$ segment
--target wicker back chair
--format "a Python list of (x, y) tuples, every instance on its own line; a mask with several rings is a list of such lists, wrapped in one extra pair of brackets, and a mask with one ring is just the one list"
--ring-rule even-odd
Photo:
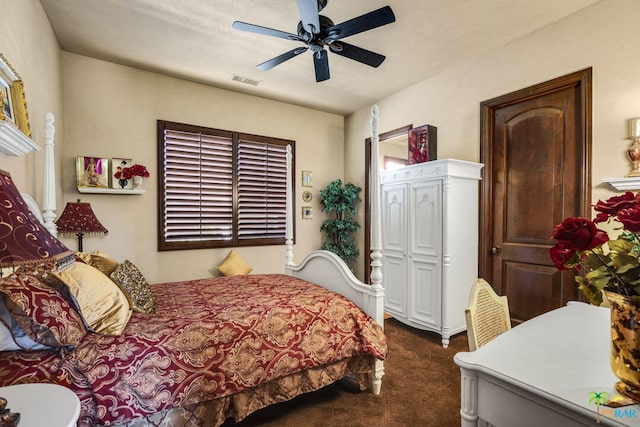
[(483, 279), (479, 278), (474, 281), (472, 286), (469, 298), (469, 304), (465, 312), (468, 339), (470, 351), (474, 351), (490, 341), (500, 334), (512, 328), (507, 298), (506, 296), (498, 296), (494, 291), (490, 284)]

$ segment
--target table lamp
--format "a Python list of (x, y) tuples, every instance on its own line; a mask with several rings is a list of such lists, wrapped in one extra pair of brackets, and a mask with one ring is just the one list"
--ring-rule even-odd
[(83, 236), (88, 233), (94, 234), (98, 234), (102, 233), (107, 234), (108, 230), (102, 225), (95, 215), (89, 203), (81, 202), (79, 198), (76, 202), (68, 202), (65, 207), (61, 215), (56, 222), (58, 233), (64, 235), (75, 234), (78, 238), (78, 251), (83, 252)]
[(75, 261), (75, 254), (47, 230), (31, 211), (13, 182), (9, 173), (0, 170), (0, 268), (14, 268), (14, 270), (21, 268), (44, 266), (47, 270), (52, 269), (56, 271), (64, 269)]

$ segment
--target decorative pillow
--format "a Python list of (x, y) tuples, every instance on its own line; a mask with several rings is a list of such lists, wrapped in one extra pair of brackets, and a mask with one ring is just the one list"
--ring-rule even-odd
[(77, 263), (62, 272), (51, 274), (64, 283), (75, 298), (80, 308), (80, 313), (91, 330), (96, 333), (110, 335), (121, 335), (131, 315), (131, 311), (127, 299), (118, 286), (99, 270), (87, 264)]
[(245, 275), (250, 273), (252, 269), (235, 251), (231, 250), (227, 257), (217, 268), (219, 272), (225, 276)]
[(52, 287), (33, 276), (29, 276), (25, 279), (21, 276), (3, 278), (0, 287), (0, 293), (4, 298), (4, 304), (12, 318), (12, 330), (14, 321), (20, 329), (34, 341), (49, 347), (64, 347), (77, 345), (86, 334), (86, 329), (80, 316), (71, 303)]
[(136, 266), (128, 260), (125, 260), (111, 273), (110, 278), (117, 284), (127, 297), (131, 308), (134, 312), (151, 313), (155, 310), (155, 295), (150, 286), (142, 274)]
[(76, 252), (77, 257), (78, 257), (87, 264), (92, 266), (108, 276), (114, 271), (119, 264), (115, 259), (103, 252), (97, 250), (90, 253)]
[(4, 303), (4, 298), (0, 296), (0, 351), (40, 350), (44, 350), (52, 348), (42, 344), (38, 343), (32, 340), (18, 325), (16, 321), (12, 318), (11, 314), (6, 307)]
[[(9, 317), (10, 321), (7, 325), (3, 322), (0, 322), (0, 351), (13, 351), (20, 350), (16, 342), (13, 338), (12, 330), (10, 329), (11, 321), (10, 315)], [(0, 304), (4, 307), (4, 303)]]

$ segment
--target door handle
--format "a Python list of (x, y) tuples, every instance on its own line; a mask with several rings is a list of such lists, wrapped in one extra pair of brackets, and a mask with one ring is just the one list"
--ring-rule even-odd
[(499, 245), (495, 245), (497, 246), (492, 247), (490, 251), (491, 255), (499, 255), (501, 252), (501, 247)]

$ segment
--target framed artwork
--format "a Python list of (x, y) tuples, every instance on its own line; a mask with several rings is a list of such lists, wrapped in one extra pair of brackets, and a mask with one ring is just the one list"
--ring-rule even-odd
[(307, 190), (303, 192), (302, 197), (303, 201), (307, 203), (311, 202), (311, 201), (313, 197), (312, 192)]
[(312, 187), (313, 185), (313, 181), (312, 172), (310, 171), (302, 171), (302, 186), (307, 187)]
[(109, 176), (108, 159), (99, 157), (78, 156), (76, 161), (77, 183), (78, 187), (108, 188)]
[(4, 79), (0, 76), (0, 100), (2, 103), (2, 119), (15, 123), (13, 108), (11, 100), (10, 85), (7, 84)]
[(133, 189), (133, 179), (127, 179), (122, 176), (123, 169), (129, 167), (133, 165), (133, 159), (117, 158), (111, 158), (111, 188), (118, 189)]
[(313, 217), (313, 212), (312, 207), (308, 206), (303, 206), (302, 209), (302, 219), (312, 219)]
[(410, 129), (408, 132), (408, 164), (410, 165), (435, 160), (437, 159), (437, 128), (430, 125), (424, 125), (419, 127)]
[(31, 135), (25, 96), (23, 82), (15, 71), (0, 53), (0, 101), (1, 105), (0, 114), (0, 120), (11, 122), (24, 134), (29, 138)]

